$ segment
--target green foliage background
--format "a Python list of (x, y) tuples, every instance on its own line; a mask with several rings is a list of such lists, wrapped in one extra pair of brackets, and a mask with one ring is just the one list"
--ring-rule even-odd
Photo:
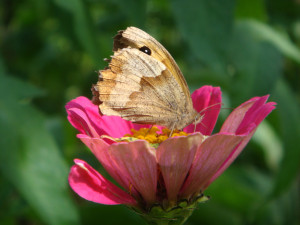
[[(74, 158), (83, 158), (104, 173), (95, 159), (75, 136), (76, 132), (67, 121), (64, 106), (70, 100), (81, 95), (91, 97), (90, 86), (97, 81), (97, 70), (105, 67), (107, 63), (102, 60), (112, 54), (112, 38), (117, 31), (132, 25), (142, 28), (156, 38), (170, 51), (182, 70), (192, 91), (205, 84), (222, 87), (225, 108), (233, 108), (252, 97), (271, 94), (270, 100), (278, 103), (277, 108), (258, 129), (256, 134), (245, 150), (229, 169), (205, 192), (212, 197), (208, 203), (200, 205), (189, 220), (188, 225), (205, 224), (209, 225), (220, 224), (240, 225), (245, 224), (300, 224), (299, 214), (300, 210), (299, 178), (300, 148), (300, 1), (268, 0), (185, 0), (162, 1), (158, 0), (38, 0), (1, 0), (0, 5), (0, 172), (0, 224), (48, 224), (52, 225), (71, 224), (145, 224), (140, 218), (123, 206), (102, 206), (78, 198), (70, 189), (67, 182), (68, 172)], [(222, 123), (231, 110), (223, 109), (217, 126)]]

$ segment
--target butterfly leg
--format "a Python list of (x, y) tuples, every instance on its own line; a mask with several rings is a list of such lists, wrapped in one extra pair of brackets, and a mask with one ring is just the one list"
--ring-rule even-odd
[(169, 139), (171, 137), (174, 131), (175, 127), (175, 123), (173, 123), (170, 134), (169, 135)]
[(154, 125), (152, 124), (150, 128), (148, 130), (146, 134), (147, 136), (149, 134)]

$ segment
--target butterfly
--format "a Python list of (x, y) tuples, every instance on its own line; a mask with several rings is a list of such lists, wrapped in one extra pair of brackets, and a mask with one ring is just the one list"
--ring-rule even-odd
[(129, 27), (125, 30), (121, 31), (114, 37), (113, 49), (114, 53), (107, 68), (99, 71), (99, 80), (92, 88), (94, 95), (94, 102), (98, 102), (100, 111), (104, 115), (115, 116), (119, 116), (126, 120), (141, 124), (145, 124), (160, 125), (172, 129), (182, 130), (185, 127), (193, 122), (196, 124), (202, 120), (202, 116), (194, 109), (190, 93), (185, 79), (175, 61), (167, 50), (155, 39), (147, 33), (135, 27)]

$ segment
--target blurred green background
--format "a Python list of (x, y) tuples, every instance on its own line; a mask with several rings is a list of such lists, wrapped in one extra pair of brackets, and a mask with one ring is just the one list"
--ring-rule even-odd
[(299, 180), (300, 146), (300, 0), (222, 0), (175, 0), (171, 1), (149, 0), (38, 0), (1, 0), (0, 5), (0, 171), (0, 225), (25, 224), (48, 224), (52, 225), (97, 224), (144, 224), (143, 220), (123, 206), (110, 206), (98, 205), (81, 199), (70, 190), (67, 181), (68, 172), (74, 158), (83, 158), (100, 170), (100, 166), (84, 145), (75, 136), (77, 132), (67, 121), (64, 105), (73, 98), (82, 95), (91, 98), (91, 85), (97, 81), (97, 70), (103, 68), (108, 64), (102, 60), (112, 55), (112, 38), (118, 31), (132, 25), (141, 28), (159, 40), (171, 53), (182, 70), (192, 91), (203, 85), (220, 86), (223, 92), (224, 104), (215, 133), (230, 111), (251, 97), (271, 94), (270, 100), (278, 103), (277, 109), (263, 122), (244, 151), (234, 163), (205, 193), (212, 197), (208, 203), (200, 205), (186, 224), (191, 225), (202, 224), (211, 225), (228, 224), (232, 225), (251, 224), (300, 224), (300, 184)]

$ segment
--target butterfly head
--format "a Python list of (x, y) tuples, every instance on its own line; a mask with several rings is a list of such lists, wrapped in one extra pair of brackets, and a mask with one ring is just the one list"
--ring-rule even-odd
[(195, 116), (193, 124), (196, 125), (200, 123), (201, 123), (201, 122), (203, 119), (204, 115), (201, 115), (201, 113), (197, 113), (197, 115)]

